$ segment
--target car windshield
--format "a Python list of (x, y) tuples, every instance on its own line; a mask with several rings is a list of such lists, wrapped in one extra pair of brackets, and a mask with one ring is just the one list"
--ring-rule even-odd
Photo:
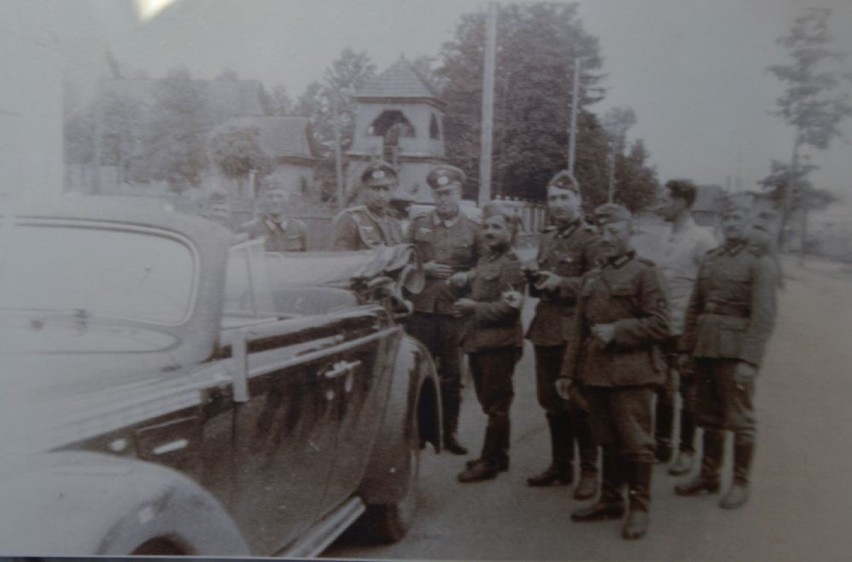
[(151, 229), (51, 221), (26, 220), (0, 229), (0, 311), (65, 312), (87, 317), (109, 317), (162, 325), (176, 325), (185, 321), (191, 312), (197, 272), (194, 253), (188, 244), (166, 233)]

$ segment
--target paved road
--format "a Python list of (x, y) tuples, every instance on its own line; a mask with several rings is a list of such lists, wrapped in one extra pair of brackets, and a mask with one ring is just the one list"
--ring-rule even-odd
[[(847, 560), (852, 552), (852, 407), (852, 274), (833, 265), (817, 263), (803, 269), (785, 261), (788, 279), (781, 295), (779, 324), (758, 384), (760, 431), (751, 502), (740, 512), (727, 512), (716, 507), (717, 497), (679, 498), (671, 490), (678, 480), (667, 475), (663, 467), (655, 469), (651, 533), (641, 542), (625, 542), (619, 538), (620, 523), (571, 524), (568, 513), (582, 504), (570, 499), (570, 488), (532, 489), (523, 481), (547, 463), (547, 435), (543, 416), (535, 402), (531, 350), (527, 350), (516, 374), (516, 401), (513, 407), (512, 465), (509, 472), (490, 482), (463, 485), (454, 481), (465, 459), (456, 456), (424, 454), (420, 486), (418, 519), (408, 537), (398, 544), (383, 546), (369, 545), (355, 536), (344, 536), (325, 553), (327, 557), (385, 559), (588, 559), (791, 560)], [(473, 396), (468, 391), (462, 423), (462, 441), (473, 447), (479, 447), (484, 421)]]

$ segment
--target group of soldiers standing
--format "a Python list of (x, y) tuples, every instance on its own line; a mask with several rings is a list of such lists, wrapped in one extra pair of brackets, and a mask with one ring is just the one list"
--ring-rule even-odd
[[(333, 221), (333, 249), (362, 251), (379, 245), (412, 244), (420, 251), (426, 280), (424, 290), (412, 298), (413, 310), (405, 329), (424, 344), (436, 362), (441, 384), (444, 450), (461, 456), (469, 451), (457, 438), (462, 386), (462, 353), (466, 354), (476, 395), (488, 419), (480, 456), (467, 462), (457, 480), (465, 483), (492, 479), (509, 468), (510, 408), (514, 394), (512, 378), (526, 337), (533, 344), (538, 402), (546, 415), (552, 457), (544, 471), (527, 479), (528, 485), (538, 487), (572, 484), (578, 471), (575, 499), (598, 499), (570, 516), (577, 523), (623, 518), (622, 537), (640, 539), (648, 530), (653, 464), (670, 462), (671, 475), (684, 475), (701, 465), (696, 477), (674, 487), (676, 495), (687, 496), (718, 493), (726, 432), (733, 432), (734, 476), (719, 506), (733, 510), (747, 502), (756, 431), (754, 405), (755, 381), (773, 325), (780, 270), (768, 247), (767, 217), (755, 219), (747, 207), (726, 208), (721, 219), (723, 242), (695, 223), (690, 214), (697, 188), (688, 180), (671, 180), (656, 212), (673, 226), (656, 263), (638, 256), (631, 244), (634, 234), (633, 217), (625, 207), (609, 203), (596, 208), (592, 224), (585, 220), (580, 185), (568, 171), (558, 172), (547, 185), (548, 226), (542, 234), (535, 262), (522, 263), (512, 248), (520, 227), (516, 214), (495, 201), (486, 205), (478, 222), (463, 212), (460, 204), (464, 173), (454, 166), (438, 165), (426, 177), (436, 204), (431, 211), (414, 216), (405, 229), (389, 210), (397, 181), (393, 166), (376, 160), (361, 174), (361, 205), (344, 210)], [(253, 228), (279, 237), (286, 251), (298, 246), (299, 221), (283, 225), (266, 215)], [(525, 294), (538, 299), (534, 317), (524, 335), (520, 316)], [(694, 444), (697, 426), (702, 429), (702, 455), (698, 460)], [(678, 392), (680, 396), (679, 428), (673, 428)]]

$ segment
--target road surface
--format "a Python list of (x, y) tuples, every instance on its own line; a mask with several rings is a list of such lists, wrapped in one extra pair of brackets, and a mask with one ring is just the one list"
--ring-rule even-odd
[[(675, 497), (672, 488), (680, 479), (669, 476), (661, 464), (655, 469), (650, 533), (644, 540), (629, 542), (620, 539), (620, 522), (576, 524), (569, 521), (569, 513), (583, 504), (570, 498), (571, 487), (529, 488), (524, 479), (547, 466), (548, 440), (544, 418), (535, 400), (532, 350), (527, 348), (515, 376), (516, 386), (510, 471), (489, 482), (459, 485), (454, 478), (463, 467), (464, 457), (426, 452), (422, 458), (418, 515), (413, 529), (402, 542), (391, 545), (371, 545), (352, 533), (341, 538), (325, 553), (326, 557), (369, 559), (515, 559), (650, 560), (673, 559), (706, 560), (846, 560), (852, 552), (852, 366), (852, 273), (835, 264), (817, 262), (802, 268), (785, 259), (786, 283), (780, 295), (778, 325), (758, 381), (757, 404), (760, 424), (750, 503), (738, 512), (718, 509), (718, 496), (687, 498)], [(470, 388), (466, 388), (461, 440), (478, 453), (485, 422)], [(724, 481), (728, 480), (731, 466), (725, 466)]]

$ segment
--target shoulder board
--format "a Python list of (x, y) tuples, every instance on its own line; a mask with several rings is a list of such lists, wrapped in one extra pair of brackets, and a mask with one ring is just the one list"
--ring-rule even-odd
[(749, 252), (758, 257), (761, 257), (769, 254), (769, 249), (763, 246), (759, 246), (755, 244), (749, 244), (748, 248), (747, 248)]
[(584, 231), (592, 233), (597, 233), (597, 231), (595, 227), (594, 226), (584, 222), (581, 228)]
[(344, 212), (351, 213), (362, 212), (366, 210), (366, 207), (363, 205), (360, 205), (351, 207), (345, 209)]
[(542, 231), (543, 234), (548, 234), (557, 231), (557, 227), (553, 225), (547, 225)]
[(239, 229), (246, 229), (254, 227), (260, 224), (260, 219), (256, 218), (251, 220), (240, 225)]
[(715, 255), (724, 251), (724, 247), (723, 246), (719, 246), (717, 247), (712, 249), (706, 252), (705, 256)]
[(657, 263), (652, 260), (645, 257), (637, 257), (637, 262), (646, 266), (651, 267), (655, 267)]

